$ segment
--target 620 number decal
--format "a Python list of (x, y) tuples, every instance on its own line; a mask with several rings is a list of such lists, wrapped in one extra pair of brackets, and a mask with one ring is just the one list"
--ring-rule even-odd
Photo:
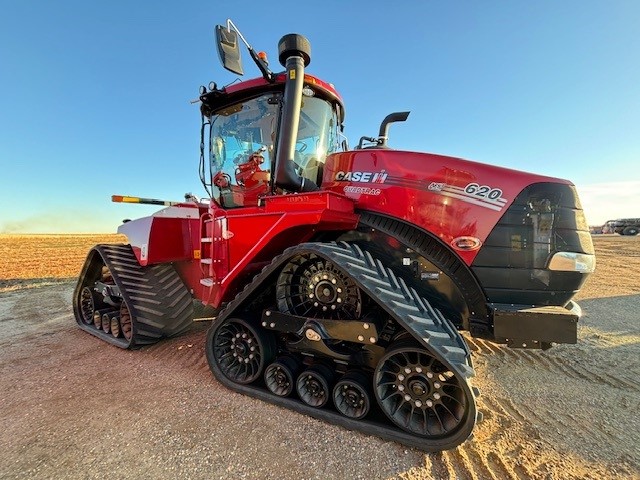
[(492, 188), (488, 186), (484, 185), (480, 185), (476, 183), (469, 183), (464, 189), (465, 193), (482, 198), (486, 198), (492, 200), (496, 200), (502, 197), (502, 190), (498, 188)]

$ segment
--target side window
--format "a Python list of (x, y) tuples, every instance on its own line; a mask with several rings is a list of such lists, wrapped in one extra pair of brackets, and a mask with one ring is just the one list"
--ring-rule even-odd
[(222, 206), (228, 208), (257, 205), (260, 198), (269, 192), (271, 164), (277, 119), (277, 102), (269, 101), (274, 95), (267, 95), (236, 104), (218, 111), (211, 117), (210, 140), (210, 164), (211, 182), (213, 186), (213, 199)]

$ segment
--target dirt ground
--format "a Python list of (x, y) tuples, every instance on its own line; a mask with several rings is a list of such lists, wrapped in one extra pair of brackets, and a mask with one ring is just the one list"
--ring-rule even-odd
[[(579, 344), (557, 346), (545, 352), (506, 349), (484, 341), (469, 338), (477, 373), (474, 383), (483, 391), (479, 403), (485, 420), (476, 427), (474, 438), (452, 451), (431, 454), (356, 433), (229, 391), (215, 381), (208, 369), (203, 349), (206, 322), (197, 323), (186, 335), (135, 351), (124, 351), (102, 342), (77, 328), (70, 307), (74, 282), (64, 278), (67, 273), (16, 276), (5, 271), (0, 276), (0, 404), (3, 410), (0, 433), (0, 479), (50, 478), (270, 478), (287, 479), (316, 478), (491, 479), (640, 478), (640, 237), (594, 236), (598, 259), (597, 270), (577, 297), (585, 313), (579, 327)], [(0, 240), (0, 264), (7, 268), (14, 254), (3, 248), (6, 238)]]

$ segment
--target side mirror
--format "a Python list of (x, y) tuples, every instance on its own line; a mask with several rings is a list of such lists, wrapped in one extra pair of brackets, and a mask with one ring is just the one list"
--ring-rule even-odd
[(238, 35), (236, 31), (227, 28), (221, 25), (217, 25), (215, 30), (217, 47), (220, 60), (224, 67), (226, 69), (239, 75), (243, 75), (243, 71), (240, 51), (240, 47), (238, 41)]

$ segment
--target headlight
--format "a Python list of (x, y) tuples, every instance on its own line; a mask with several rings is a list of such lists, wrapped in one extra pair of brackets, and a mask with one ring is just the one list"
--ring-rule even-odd
[(574, 271), (582, 273), (591, 273), (595, 271), (596, 262), (595, 255), (571, 252), (557, 252), (552, 257), (547, 268), (550, 270), (559, 271)]

